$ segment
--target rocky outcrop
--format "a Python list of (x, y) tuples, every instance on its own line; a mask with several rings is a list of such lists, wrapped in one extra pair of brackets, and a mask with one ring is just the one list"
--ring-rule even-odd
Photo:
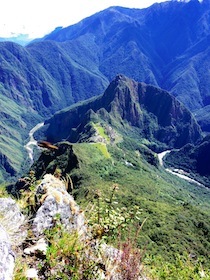
[[(48, 245), (44, 237), (45, 230), (50, 229), (56, 224), (56, 218), (58, 218), (60, 222), (67, 231), (77, 231), (80, 237), (84, 236), (86, 232), (86, 228), (84, 216), (80, 210), (74, 199), (66, 190), (64, 182), (50, 174), (46, 174), (40, 184), (36, 187), (36, 191), (35, 195), (36, 199), (36, 211), (31, 223), (26, 223), (26, 218), (21, 212), (18, 206), (14, 200), (10, 198), (0, 198), (0, 267), (0, 280), (11, 280), (13, 277), (13, 272), (15, 264), (16, 254), (16, 250), (23, 242), (26, 238), (28, 230), (32, 229), (34, 236), (32, 245), (30, 240), (25, 242), (23, 254), (25, 255), (25, 262), (27, 263), (32, 260), (31, 257), (37, 254), (45, 256)], [(37, 264), (34, 259), (34, 263), (28, 264), (29, 268), (25, 272), (25, 276), (29, 279), (34, 278), (39, 279), (33, 275), (38, 275)], [(29, 190), (25, 190), (28, 194)]]
[[(73, 147), (71, 143), (67, 142), (62, 142), (57, 144), (58, 149), (56, 150), (43, 149), (42, 153), (39, 158), (33, 165), (31, 168), (35, 171), (35, 177), (37, 178), (41, 178), (46, 174), (55, 174), (56, 172), (56, 168), (59, 168), (61, 177), (65, 174), (70, 173), (72, 169), (76, 168), (79, 166), (79, 162), (77, 157), (73, 149)], [(17, 191), (20, 187), (21, 189), (21, 184), (16, 184), (16, 187)]]
[(25, 238), (27, 234), (26, 227), (26, 222), (27, 220), (25, 216), (21, 213), (20, 209), (14, 199), (8, 198), (0, 198), (0, 206), (1, 204), (0, 213), (0, 224), (5, 230), (8, 233), (10, 242), (12, 244), (18, 245), (22, 243)]
[(25, 238), (27, 233), (25, 226), (25, 216), (21, 213), (19, 208), (14, 200), (10, 198), (0, 198), (0, 203), (1, 207), (0, 208), (0, 280), (8, 280), (12, 279), (15, 262), (15, 254), (13, 247), (17, 246), (21, 244)]
[(55, 217), (59, 218), (63, 226), (68, 230), (72, 231), (72, 230), (76, 231), (81, 235), (85, 233), (86, 231), (85, 221), (83, 213), (80, 210), (73, 197), (66, 191), (66, 187), (62, 181), (50, 174), (46, 174), (39, 186), (38, 184), (36, 195), (39, 200), (40, 206), (36, 213), (32, 226), (32, 230), (37, 237), (43, 234), (46, 229), (52, 228), (55, 224)]
[(0, 280), (10, 280), (12, 279), (15, 262), (15, 255), (13, 250), (12, 249), (10, 239), (7, 233), (4, 228), (0, 225)]
[[(88, 226), (84, 216), (74, 199), (66, 190), (65, 182), (50, 174), (46, 174), (41, 182), (35, 187), (35, 191), (25, 190), (26, 197), (35, 196), (36, 206), (34, 209), (34, 218), (23, 228), (25, 220), (14, 200), (8, 198), (0, 199), (1, 206), (0, 213), (0, 280), (22, 279), (34, 279), (45, 280), (52, 276), (53, 278), (61, 276), (71, 277), (76, 265), (80, 276), (78, 279), (85, 279), (86, 272), (93, 279), (110, 279), (114, 280), (133, 279), (139, 280), (146, 279), (141, 273), (142, 267), (138, 266), (134, 269), (133, 263), (139, 264), (140, 259), (136, 250), (132, 253), (123, 247), (119, 250), (113, 247), (107, 245), (99, 238), (93, 237), (91, 225)], [(20, 270), (21, 274), (13, 275), (13, 271), (15, 264), (15, 255), (14, 250), (20, 245), (18, 257), (24, 256), (24, 268)], [(73, 244), (66, 251), (64, 246), (69, 246), (69, 244), (63, 244), (64, 240)], [(67, 234), (64, 239), (60, 240), (64, 235), (61, 234)], [(26, 228), (29, 234), (26, 239)], [(25, 203), (23, 191), (22, 198)], [(24, 239), (24, 246), (21, 244)], [(62, 244), (63, 248), (58, 246)], [(124, 268), (120, 268), (123, 264)]]

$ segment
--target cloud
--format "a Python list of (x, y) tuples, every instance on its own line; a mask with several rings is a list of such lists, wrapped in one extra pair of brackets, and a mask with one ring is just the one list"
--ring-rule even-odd
[[(33, 38), (42, 36), (47, 33), (51, 32), (56, 26), (67, 26), (75, 23), (86, 17), (91, 15), (110, 6), (121, 6), (135, 8), (141, 8), (146, 7), (152, 4), (155, 0), (102, 0), (98, 1), (92, 0), (77, 0), (75, 1), (65, 0), (7, 0), (1, 4), (0, 31), (0, 37), (4, 37), (11, 36), (11, 34), (28, 34)], [(163, 0), (156, 2), (162, 2)]]

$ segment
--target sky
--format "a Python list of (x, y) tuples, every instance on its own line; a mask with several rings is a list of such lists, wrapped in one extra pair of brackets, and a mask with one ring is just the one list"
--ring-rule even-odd
[(97, 12), (105, 9), (111, 6), (120, 6), (132, 8), (144, 8), (149, 6), (156, 2), (163, 2), (167, 0), (93, 0), (2, 0), (1, 6), (0, 27), (0, 37), (11, 37), (20, 34), (28, 34), (30, 38), (37, 38), (49, 33), (59, 26), (65, 27), (73, 24)]

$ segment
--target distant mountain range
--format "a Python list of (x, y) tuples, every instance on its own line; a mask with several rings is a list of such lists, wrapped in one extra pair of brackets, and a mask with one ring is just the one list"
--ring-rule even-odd
[(0, 42), (11, 41), (9, 42), (14, 42), (23, 46), (27, 45), (30, 41), (32, 41), (32, 39), (30, 39), (29, 35), (27, 34), (13, 34), (13, 36), (9, 37), (0, 37)]
[[(97, 69), (110, 80), (120, 72), (136, 80), (159, 86), (169, 91), (181, 101), (195, 114), (200, 109), (204, 112), (209, 110), (210, 98), (209, 84), (210, 52), (210, 4), (209, 0), (205, 0), (200, 3), (198, 0), (190, 1), (170, 1), (153, 5), (147, 9), (140, 10), (117, 7), (112, 7), (90, 17), (75, 25), (54, 32), (43, 38), (43, 41), (50, 40), (58, 42), (71, 52), (75, 54), (75, 49), (74, 44), (77, 43), (77, 54), (82, 50), (97, 63)], [(87, 59), (79, 58), (83, 66), (88, 66)], [(78, 55), (74, 56), (76, 61), (78, 61)], [(204, 126), (207, 131), (209, 126)], [(198, 119), (203, 124), (201, 118)]]
[[(83, 20), (77, 24), (64, 28), (58, 28), (53, 32), (41, 39), (36, 40), (25, 47), (11, 42), (0, 42), (0, 98), (1, 102), (0, 121), (1, 142), (0, 147), (1, 163), (3, 167), (3, 174), (16, 174), (16, 170), (25, 164), (26, 153), (22, 147), (26, 141), (28, 131), (38, 122), (50, 117), (57, 111), (78, 102), (103, 93), (109, 84), (117, 74), (121, 73), (136, 81), (141, 82), (165, 89), (180, 100), (197, 118), (203, 130), (210, 131), (210, 120), (208, 116), (210, 105), (209, 43), (210, 33), (210, 0), (204, 0), (200, 3), (196, 0), (186, 1), (170, 1), (153, 5), (146, 9), (131, 9), (119, 7), (112, 7)], [(18, 149), (18, 153), (14, 155), (11, 151)]]

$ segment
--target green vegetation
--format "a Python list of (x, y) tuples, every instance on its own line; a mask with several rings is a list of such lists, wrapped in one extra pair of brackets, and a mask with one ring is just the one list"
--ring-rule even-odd
[(151, 279), (160, 280), (186, 280), (190, 279), (197, 280), (203, 279), (208, 280), (210, 279), (210, 266), (207, 267), (209, 268), (204, 268), (203, 261), (202, 259), (194, 259), (187, 255), (182, 256), (178, 255), (173, 263), (169, 262), (167, 262), (159, 257), (149, 257), (144, 260), (145, 267), (145, 271), (148, 267), (148, 275)]
[(97, 123), (91, 122), (91, 126), (92, 124), (93, 126), (101, 137), (105, 139), (107, 142), (108, 143), (110, 142), (110, 138), (109, 137), (105, 131), (105, 129), (103, 128), (104, 127), (99, 124), (101, 123)]
[[(54, 227), (44, 233), (49, 244), (46, 254), (39, 259), (39, 254), (30, 258), (30, 262), (38, 262), (40, 274), (48, 279), (70, 279), (96, 279), (100, 272), (102, 262), (105, 262), (106, 268), (103, 272), (116, 273), (116, 270), (125, 279), (137, 279), (138, 275), (145, 275), (154, 280), (164, 280), (210, 279), (210, 264), (208, 259), (209, 245), (209, 229), (208, 222), (209, 216), (193, 204), (203, 199), (194, 197), (190, 203), (178, 201), (173, 192), (169, 193), (168, 197), (156, 193), (156, 201), (149, 200), (144, 197), (145, 190), (137, 197), (137, 190), (133, 193), (132, 188), (125, 192), (125, 187), (121, 184), (115, 184), (104, 189), (100, 183), (95, 190), (89, 188), (89, 193), (83, 198), (84, 190), (80, 185), (80, 203), (86, 211), (85, 215), (88, 221), (89, 233), (87, 239), (82, 241), (76, 233), (66, 231), (60, 222), (59, 216), (54, 217)], [(30, 190), (22, 192), (22, 197), (18, 200), (20, 205), (29, 209), (28, 214), (33, 213), (30, 201), (34, 201), (34, 186), (39, 182), (34, 182), (34, 175), (31, 171), (32, 184)], [(113, 260), (104, 258), (102, 253), (104, 241), (120, 249), (123, 253)], [(24, 273), (29, 266), (20, 255), (17, 260), (14, 279), (24, 279)], [(182, 185), (180, 180), (180, 195), (183, 191), (183, 195), (189, 194), (191, 186), (187, 184)], [(83, 152), (85, 144), (77, 144), (77, 151)], [(92, 250), (90, 244), (98, 244), (96, 250)], [(29, 240), (34, 238), (29, 230), (28, 235)], [(137, 178), (129, 181), (131, 187)], [(146, 175), (142, 170), (141, 179)], [(167, 173), (163, 172), (159, 174), (164, 177)], [(92, 145), (89, 144), (91, 152), (93, 152)], [(129, 167), (124, 166), (123, 172)], [(162, 182), (170, 179), (165, 177)], [(166, 181), (169, 185), (173, 182)], [(157, 189), (162, 189), (160, 184)], [(158, 190), (154, 187), (154, 192)]]
[[(62, 227), (62, 225), (58, 223), (53, 229), (46, 231), (45, 235), (50, 245), (49, 246), (46, 254), (46, 258), (40, 266), (42, 275), (43, 275), (48, 279), (66, 279), (66, 280), (70, 277), (75, 280), (84, 279), (93, 279), (97, 276), (93, 274), (96, 267), (96, 263), (92, 254), (92, 259), (91, 261), (90, 249), (88, 248), (88, 244), (85, 244), (80, 241), (78, 235), (75, 233), (70, 233), (66, 231)], [(87, 259), (86, 256), (90, 256)]]
[(116, 199), (116, 193), (118, 190), (118, 184), (113, 185), (111, 190), (110, 197), (108, 198), (102, 196), (99, 190), (95, 193), (94, 197), (95, 199), (91, 201), (91, 211), (87, 209), (87, 217), (89, 217), (89, 224), (91, 228), (92, 233), (95, 238), (99, 238), (103, 240), (107, 243), (111, 242), (113, 245), (116, 241), (119, 237), (119, 233), (120, 234), (128, 235), (124, 232), (128, 230), (128, 225), (133, 224), (137, 222), (137, 225), (140, 218), (141, 210), (137, 205), (129, 207), (118, 207), (118, 202)]
[(9, 195), (6, 189), (6, 188), (5, 184), (0, 184), (0, 198), (7, 197)]
[[(118, 204), (116, 199), (117, 185), (114, 185), (109, 193), (109, 198), (102, 198), (98, 192), (92, 197), (91, 206), (87, 208), (86, 215), (87, 234), (81, 236), (75, 231), (67, 231), (61, 222), (59, 214), (54, 216), (52, 228), (45, 230), (44, 235), (48, 243), (46, 255), (39, 252), (32, 255), (24, 260), (22, 255), (18, 254), (14, 275), (14, 279), (27, 279), (25, 274), (27, 269), (32, 265), (38, 267), (39, 275), (47, 279), (73, 279), (77, 280), (90, 279), (99, 279), (103, 274), (111, 277), (117, 273), (125, 279), (137, 280), (142, 270), (140, 264), (141, 258), (141, 254), (135, 243), (135, 235), (133, 239), (132, 233), (128, 238), (125, 232), (129, 229), (130, 225), (137, 222), (141, 213), (138, 207), (118, 208)], [(27, 213), (30, 218), (34, 213), (34, 208), (31, 207), (35, 200), (35, 196), (34, 187), (40, 182), (35, 182), (33, 172), (31, 172), (31, 181), (30, 188), (21, 192), (21, 196), (17, 201), (22, 208)], [(29, 245), (34, 238), (29, 224), (28, 235), (24, 243)], [(106, 245), (107, 242), (115, 243), (116, 247), (114, 248)], [(106, 250), (114, 250), (115, 254), (107, 255)], [(140, 226), (138, 232), (141, 230)]]
[[(125, 142), (106, 146), (110, 157), (108, 157), (94, 144), (83, 143), (70, 145), (64, 144), (73, 150), (71, 157), (67, 156), (68, 152), (58, 156), (53, 152), (47, 152), (33, 167), (36, 172), (37, 166), (45, 166), (45, 172), (49, 171), (46, 159), (49, 159), (50, 154), (54, 155), (54, 159), (49, 164), (51, 170), (55, 170), (53, 166), (60, 169), (63, 177), (70, 175), (74, 185), (73, 194), (84, 210), (90, 201), (95, 204), (93, 197), (98, 191), (103, 198), (109, 197), (110, 189), (114, 184), (118, 184), (118, 189), (115, 195), (119, 209), (128, 209), (135, 206), (141, 209), (140, 226), (146, 218), (147, 219), (145, 224), (135, 242), (141, 250), (146, 251), (146, 255), (160, 256), (165, 262), (174, 263), (177, 255), (192, 254), (203, 257), (205, 261), (204, 265), (208, 267), (208, 253), (210, 249), (210, 239), (209, 210), (210, 190), (189, 183), (179, 178), (168, 173), (162, 168), (158, 166), (155, 155), (150, 152), (149, 156), (145, 147), (132, 141), (127, 138)], [(145, 160), (148, 156), (152, 165)], [(130, 230), (135, 232), (135, 226)], [(66, 174), (67, 166), (69, 171)], [(68, 167), (71, 162), (71, 168)]]
[[(146, 221), (139, 235), (135, 237), (135, 246), (145, 252), (144, 261), (152, 270), (151, 274), (161, 279), (197, 279), (204, 269), (204, 277), (208, 278), (210, 242), (209, 208), (210, 190), (188, 183), (166, 172), (158, 164), (157, 158), (153, 151), (161, 151), (167, 148), (180, 147), (189, 142), (194, 144), (201, 136), (201, 131), (188, 111), (167, 92), (157, 88), (133, 81), (119, 75), (111, 84), (105, 94), (63, 110), (48, 121), (48, 130), (46, 136), (51, 141), (59, 141), (84, 142), (96, 132), (106, 143), (58, 144), (59, 151), (44, 151), (39, 160), (33, 167), (37, 179), (49, 172), (64, 178), (83, 209), (91, 202), (96, 207), (93, 212), (99, 224), (95, 231), (110, 243), (116, 243), (116, 228), (125, 226), (121, 221), (123, 209), (128, 212), (127, 221), (131, 213), (130, 208), (141, 209), (138, 225), (131, 225), (130, 232), (135, 234), (135, 229)], [(102, 12), (88, 19), (88, 29), (86, 20), (70, 28), (58, 30), (41, 41), (37, 41), (24, 48), (9, 42), (0, 43), (1, 73), (0, 93), (1, 97), (0, 112), (0, 181), (19, 175), (27, 164), (24, 146), (28, 131), (39, 119), (49, 117), (57, 110), (102, 92), (110, 80), (118, 73), (123, 73), (137, 80), (161, 86), (169, 90), (191, 109), (198, 112), (198, 119), (204, 130), (209, 131), (208, 113), (209, 109), (209, 58), (207, 34), (205, 28), (207, 24), (205, 15), (210, 11), (207, 2), (190, 1), (190, 3), (173, 1), (164, 5), (157, 5), (139, 13), (117, 7)], [(206, 144), (195, 147), (188, 147), (171, 157), (171, 164), (179, 168), (184, 167), (195, 176), (200, 175), (204, 184), (209, 182), (208, 174), (209, 170), (209, 148)], [(51, 268), (59, 264), (55, 269), (59, 274), (60, 263), (71, 258), (65, 250), (63, 243), (69, 243), (69, 250), (74, 256), (79, 251), (80, 256), (85, 252), (72, 236), (55, 228), (54, 237), (48, 235), (51, 245), (45, 265)], [(115, 184), (120, 188), (116, 193), (117, 208), (110, 208), (109, 189)], [(26, 196), (27, 200), (20, 201), (28, 212), (34, 205), (32, 189)], [(117, 141), (113, 131), (109, 134), (104, 123), (115, 129), (121, 141)], [(71, 260), (68, 269), (82, 265), (79, 261)], [(107, 16), (111, 19), (105, 24), (99, 24), (95, 29), (95, 24)], [(65, 253), (57, 260), (55, 252)], [(171, 12), (170, 17), (166, 16), (169, 8)], [(193, 22), (189, 14), (195, 14)], [(97, 222), (90, 219), (92, 225)], [(196, 260), (192, 260), (190, 256), (195, 256)], [(104, 202), (99, 201), (99, 197), (103, 198)], [(97, 192), (101, 195), (94, 198)], [(184, 25), (176, 25), (181, 21)], [(208, 158), (204, 162), (204, 154)], [(201, 28), (196, 28), (202, 22)], [(144, 37), (149, 32), (151, 36)]]
[(0, 126), (0, 155), (1, 159), (0, 182), (2, 182), (6, 179), (11, 181), (11, 176), (15, 176), (18, 172), (19, 175), (23, 167), (24, 151), (24, 146), (23, 148), (24, 143), (23, 139), (25, 135), (24, 132), (26, 125), (21, 115), (25, 114), (26, 110), (17, 105), (14, 101), (10, 100), (5, 96), (1, 99), (0, 112), (1, 117)]
[(110, 158), (111, 157), (109, 152), (108, 152), (106, 144), (102, 143), (93, 143), (94, 146), (102, 153), (105, 158)]

